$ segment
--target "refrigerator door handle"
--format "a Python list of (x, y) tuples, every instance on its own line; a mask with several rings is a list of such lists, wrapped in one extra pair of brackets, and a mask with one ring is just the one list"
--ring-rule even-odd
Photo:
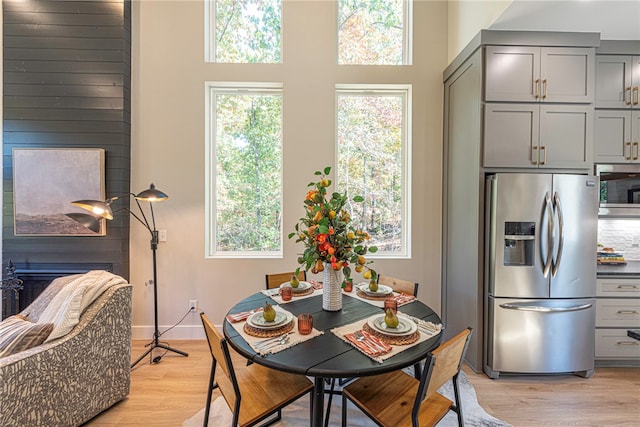
[(545, 312), (567, 312), (585, 310), (591, 308), (593, 304), (589, 304), (591, 303), (568, 307), (547, 307), (543, 306), (521, 305), (517, 303), (505, 303), (500, 305), (501, 308), (524, 311)]
[[(545, 211), (547, 215), (548, 219), (547, 236), (546, 234), (547, 244), (547, 251), (546, 260), (543, 267), (543, 277), (547, 278), (548, 277), (552, 262), (552, 254), (554, 237), (553, 234), (554, 230), (553, 215), (553, 211), (551, 197), (548, 191), (545, 196)], [(541, 235), (540, 242), (540, 246), (541, 258), (545, 259), (544, 258), (544, 248)]]
[(553, 202), (558, 219), (559, 231), (559, 240), (555, 263), (553, 263), (552, 276), (555, 277), (558, 271), (560, 265), (563, 252), (564, 234), (564, 230), (563, 213), (561, 205), (559, 196), (557, 192), (554, 193)]

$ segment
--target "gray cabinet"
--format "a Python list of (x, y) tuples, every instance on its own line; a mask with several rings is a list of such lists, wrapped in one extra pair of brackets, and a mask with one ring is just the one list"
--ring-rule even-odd
[(522, 46), (486, 46), (485, 51), (485, 102), (542, 102), (587, 103), (593, 102), (593, 95), (595, 62), (595, 48), (573, 48)]
[(595, 161), (598, 163), (640, 163), (640, 111), (624, 110), (602, 110), (598, 109), (595, 114), (596, 118), (595, 155)]
[(596, 108), (627, 108), (640, 109), (640, 56), (620, 55), (596, 55)]
[(640, 327), (640, 278), (623, 278), (607, 277), (597, 279), (596, 321), (595, 340), (596, 345), (595, 352), (596, 360), (633, 361), (640, 361), (640, 342), (627, 336), (627, 329)]
[(486, 104), (484, 114), (484, 139), (483, 166), (487, 168), (509, 167), (522, 168), (587, 168), (593, 160), (591, 155), (593, 144), (593, 107), (576, 105), (503, 104)]

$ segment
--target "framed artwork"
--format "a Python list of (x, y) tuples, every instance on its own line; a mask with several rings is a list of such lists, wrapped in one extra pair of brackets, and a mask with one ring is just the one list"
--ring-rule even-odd
[(34, 149), (13, 149), (14, 225), (14, 235), (20, 236), (102, 236), (106, 234), (105, 220), (100, 220), (99, 232), (92, 231), (66, 215), (70, 213), (79, 213), (86, 214), (87, 212), (71, 204), (72, 201), (86, 199), (105, 200), (104, 160), (105, 156), (104, 149), (92, 148)]

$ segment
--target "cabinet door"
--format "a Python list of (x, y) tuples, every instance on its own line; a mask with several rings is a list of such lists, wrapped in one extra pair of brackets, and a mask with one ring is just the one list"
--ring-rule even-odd
[(632, 58), (628, 56), (606, 55), (596, 55), (596, 108), (627, 108), (630, 106), (625, 102), (629, 100), (630, 92), (628, 89), (631, 84), (632, 74)]
[(539, 163), (541, 167), (552, 168), (583, 168), (588, 167), (592, 161), (593, 138), (594, 120), (593, 122), (594, 110), (592, 106), (540, 105), (540, 122)]
[(536, 47), (492, 46), (486, 46), (485, 51), (485, 101), (510, 101), (533, 102), (537, 101), (540, 64), (540, 48)]
[(589, 103), (593, 102), (593, 87), (595, 80), (594, 74), (595, 66), (595, 52), (593, 48), (542, 48), (540, 64), (541, 94), (540, 100), (544, 102)]
[(618, 163), (627, 162), (630, 156), (631, 144), (631, 111), (627, 110), (596, 110), (595, 161), (601, 163)]
[(631, 140), (629, 156), (629, 160), (634, 163), (640, 163), (640, 111), (632, 111), (631, 116)]
[(507, 167), (534, 168), (538, 167), (538, 140), (539, 106), (535, 104), (486, 104), (484, 114), (484, 148), (483, 163), (484, 167)]

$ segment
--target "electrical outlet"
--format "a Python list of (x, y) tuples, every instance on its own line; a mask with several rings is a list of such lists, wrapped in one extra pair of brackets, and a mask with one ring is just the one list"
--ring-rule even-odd
[(167, 230), (165, 229), (162, 229), (158, 230), (158, 240), (161, 242), (166, 242), (167, 240)]
[(197, 302), (197, 300), (189, 300), (189, 311), (192, 312), (196, 312), (198, 307)]

